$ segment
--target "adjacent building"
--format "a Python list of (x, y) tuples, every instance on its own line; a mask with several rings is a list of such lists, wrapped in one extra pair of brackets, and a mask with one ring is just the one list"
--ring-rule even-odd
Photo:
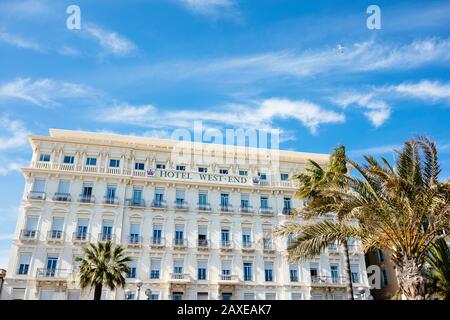
[[(22, 169), (25, 180), (25, 187), (1, 299), (92, 299), (93, 290), (80, 290), (77, 281), (77, 265), (75, 258), (82, 255), (82, 248), (90, 242), (109, 241), (125, 246), (127, 254), (132, 258), (125, 288), (112, 291), (105, 288), (102, 299), (295, 299), (331, 300), (345, 298), (345, 285), (342, 254), (339, 247), (331, 243), (323, 254), (311, 260), (300, 263), (288, 263), (286, 247), (293, 238), (273, 238), (271, 231), (279, 225), (292, 222), (292, 209), (302, 207), (302, 202), (294, 197), (297, 185), (290, 177), (304, 168), (306, 158), (325, 164), (329, 155), (227, 146), (215, 144), (185, 143), (181, 149), (179, 141), (51, 129), (49, 136), (30, 136), (30, 142), (33, 152), (29, 167)], [(356, 241), (350, 247), (350, 262), (356, 298), (365, 299), (369, 294), (364, 254), (360, 250)], [(332, 215), (323, 219), (334, 219)], [(141, 284), (139, 292), (136, 284)]]

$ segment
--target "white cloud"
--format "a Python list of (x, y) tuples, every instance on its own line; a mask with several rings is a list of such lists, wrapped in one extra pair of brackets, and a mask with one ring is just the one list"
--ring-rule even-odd
[(24, 49), (30, 49), (36, 51), (42, 52), (44, 51), (40, 44), (31, 40), (25, 39), (17, 35), (5, 32), (0, 32), (0, 42), (6, 43), (13, 46)]
[(436, 81), (423, 80), (417, 83), (404, 83), (397, 85), (388, 87), (381, 90), (389, 91), (393, 91), (401, 94), (407, 96), (417, 98), (424, 100), (431, 100), (435, 101), (442, 100), (450, 100), (450, 83), (443, 83)]
[(79, 84), (68, 82), (49, 79), (40, 79), (33, 81), (29, 78), (19, 78), (19, 79), (6, 83), (0, 86), (0, 98), (5, 98), (22, 100), (42, 107), (49, 107), (59, 105), (58, 99), (62, 99), (78, 97), (92, 97), (98, 95), (99, 93), (89, 87)]
[(234, 0), (177, 0), (179, 2), (193, 12), (198, 14), (210, 16), (218, 16), (220, 15), (225, 16), (234, 15), (238, 14), (238, 11), (236, 3)]
[(334, 123), (341, 123), (345, 121), (345, 116), (340, 113), (325, 109), (318, 105), (304, 100), (293, 100), (274, 98), (254, 103), (253, 105), (230, 105), (222, 106), (221, 109), (226, 111), (211, 110), (206, 111), (198, 110), (182, 110), (165, 112), (152, 105), (135, 106), (131, 106), (127, 104), (111, 107), (104, 110), (97, 119), (104, 122), (123, 123), (137, 125), (145, 127), (160, 129), (169, 125), (171, 127), (192, 127), (193, 121), (200, 120), (206, 123), (205, 125), (211, 124), (218, 125), (222, 127), (227, 126), (247, 128), (256, 128), (262, 130), (272, 130), (276, 119), (292, 119), (296, 120), (309, 129), (311, 133), (315, 133), (321, 124)]
[(19, 148), (23, 146), (27, 143), (28, 136), (30, 133), (25, 127), (23, 123), (19, 121), (11, 119), (7, 116), (0, 116), (0, 129), (1, 127), (0, 136), (0, 151), (8, 149)]
[(112, 54), (118, 56), (124, 56), (129, 54), (136, 49), (136, 45), (131, 41), (120, 35), (116, 32), (113, 32), (101, 29), (101, 28), (92, 24), (85, 24), (83, 30), (86, 30), (89, 35), (97, 40), (106, 53)]
[(12, 1), (6, 1), (0, 4), (0, 11), (9, 16), (13, 16), (20, 19), (27, 18), (34, 18), (37, 16), (41, 17), (45, 14), (51, 13), (49, 1), (43, 0), (25, 0), (21, 1), (17, 0)]

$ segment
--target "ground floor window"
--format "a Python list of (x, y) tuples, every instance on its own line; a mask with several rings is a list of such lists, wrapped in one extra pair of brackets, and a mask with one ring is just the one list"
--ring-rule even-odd
[(183, 297), (183, 293), (179, 292), (173, 292), (172, 295), (172, 300), (182, 300)]

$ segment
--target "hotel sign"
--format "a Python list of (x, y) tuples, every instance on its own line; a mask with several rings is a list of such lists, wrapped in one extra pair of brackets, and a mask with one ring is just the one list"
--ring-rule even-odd
[(238, 184), (248, 184), (250, 179), (245, 176), (233, 176), (216, 174), (206, 173), (187, 172), (181, 171), (162, 170), (158, 170), (155, 172), (152, 170), (148, 170), (146, 174), (150, 177), (155, 177), (165, 179), (174, 179), (187, 180), (209, 182), (225, 183)]

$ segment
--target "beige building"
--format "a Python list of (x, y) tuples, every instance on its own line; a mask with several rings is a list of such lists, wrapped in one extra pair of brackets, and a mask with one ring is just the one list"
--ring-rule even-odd
[[(323, 164), (328, 160), (328, 155), (194, 143), (181, 144), (177, 141), (52, 129), (49, 136), (30, 136), (30, 142), (33, 152), (30, 165), (22, 170), (25, 180), (25, 186), (2, 296), (3, 299), (92, 299), (93, 291), (81, 291), (77, 283), (77, 265), (74, 261), (88, 243), (109, 240), (125, 246), (127, 254), (132, 257), (126, 288), (103, 292), (103, 299), (137, 299), (136, 283), (142, 282), (139, 298), (158, 299), (341, 299), (345, 296), (345, 284), (343, 274), (343, 256), (338, 247), (331, 245), (324, 253), (309, 261), (297, 264), (288, 264), (286, 247), (291, 239), (274, 239), (270, 232), (277, 226), (291, 222), (291, 210), (304, 204), (293, 196), (298, 185), (288, 177), (302, 170), (306, 159), (313, 159)], [(369, 294), (364, 256), (356, 242), (351, 249), (351, 269), (357, 298), (365, 299)], [(335, 219), (331, 214), (325, 219)]]

